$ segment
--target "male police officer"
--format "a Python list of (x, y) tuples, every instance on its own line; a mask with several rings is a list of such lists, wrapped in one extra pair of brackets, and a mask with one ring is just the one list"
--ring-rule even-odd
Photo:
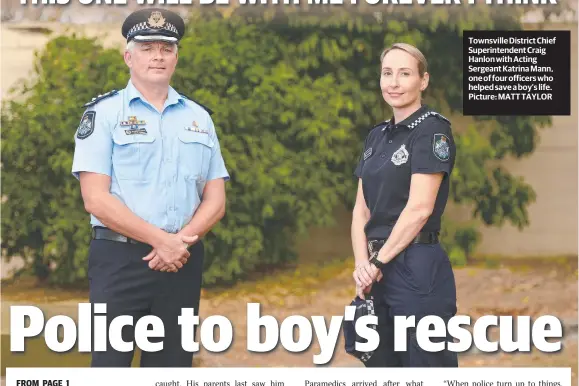
[[(182, 308), (193, 308), (198, 315), (203, 259), (203, 246), (199, 239), (225, 215), (225, 181), (229, 179), (209, 110), (175, 91), (169, 84), (177, 62), (177, 44), (184, 34), (184, 22), (176, 13), (161, 9), (148, 9), (135, 12), (128, 17), (121, 28), (128, 43), (123, 57), (132, 75), (125, 89), (101, 95), (88, 103), (75, 137), (76, 144), (72, 172), (79, 180), (86, 210), (91, 214), (93, 237), (90, 245), (88, 269), (91, 303), (95, 303), (95, 313), (106, 313), (109, 324), (118, 315), (130, 315), (134, 327), (141, 316), (154, 315), (163, 320), (164, 332), (155, 340), (164, 342), (161, 351), (142, 353), (141, 366), (168, 367), (191, 367), (193, 355), (182, 348), (181, 327), (177, 322)], [(117, 367), (130, 366), (134, 352), (124, 352), (117, 344), (114, 348), (109, 341), (120, 339), (110, 335), (106, 352), (94, 351), (91, 364), (95, 367)], [(125, 325), (121, 338), (126, 342), (135, 342), (134, 328)]]

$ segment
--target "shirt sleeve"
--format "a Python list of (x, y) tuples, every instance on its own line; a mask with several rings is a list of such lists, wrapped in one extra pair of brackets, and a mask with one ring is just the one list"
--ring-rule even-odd
[(212, 151), (207, 179), (208, 181), (215, 179), (222, 178), (227, 182), (230, 178), (230, 177), (226, 168), (224, 160), (221, 153), (220, 143), (215, 130), (214, 124), (211, 118), (208, 118), (210, 130), (214, 144)]
[(85, 111), (81, 119), (75, 135), (75, 147), (72, 168), (72, 173), (75, 178), (79, 179), (80, 172), (92, 172), (111, 176), (112, 162), (112, 149), (113, 145), (110, 125), (106, 116), (101, 109), (97, 109), (95, 105)]
[(442, 122), (427, 120), (420, 126), (416, 127), (419, 131), (413, 143), (411, 151), (411, 173), (423, 173), (427, 174), (443, 172), (449, 175), (453, 169), (456, 153), (456, 148), (450, 126)]

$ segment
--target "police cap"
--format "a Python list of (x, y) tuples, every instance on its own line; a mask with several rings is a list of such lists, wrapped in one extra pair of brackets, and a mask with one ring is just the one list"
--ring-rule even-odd
[(176, 13), (168, 10), (156, 8), (149, 8), (136, 11), (132, 13), (127, 17), (122, 26), (122, 35), (129, 41), (133, 40), (142, 42), (147, 41), (164, 41), (173, 43), (177, 43), (183, 36), (185, 31), (185, 25), (183, 19)]
[[(365, 352), (357, 350), (356, 343), (366, 343), (369, 341), (365, 338), (360, 336), (356, 331), (356, 322), (362, 317), (368, 315), (376, 316), (379, 324), (383, 324), (387, 316), (385, 309), (377, 298), (371, 295), (366, 295), (366, 299), (362, 299), (357, 296), (349, 305), (355, 307), (355, 311), (353, 316), (353, 320), (348, 320), (344, 319), (343, 324), (345, 351), (349, 354), (358, 359), (366, 365), (372, 367), (374, 363), (382, 363), (379, 361), (384, 360), (384, 351), (383, 346), (379, 345), (376, 350)], [(376, 325), (370, 323), (369, 327), (375, 330), (380, 334)]]

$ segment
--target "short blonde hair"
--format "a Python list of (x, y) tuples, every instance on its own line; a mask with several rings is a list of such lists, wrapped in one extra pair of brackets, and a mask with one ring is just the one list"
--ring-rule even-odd
[(409, 44), (405, 43), (395, 43), (383, 51), (380, 57), (381, 64), (387, 53), (395, 49), (398, 49), (406, 52), (415, 58), (418, 62), (418, 68), (420, 77), (424, 76), (428, 69), (427, 61), (425, 57), (419, 49)]

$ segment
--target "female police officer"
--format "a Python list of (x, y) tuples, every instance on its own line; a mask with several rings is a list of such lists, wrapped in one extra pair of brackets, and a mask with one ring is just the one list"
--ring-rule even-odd
[(393, 351), (393, 316), (414, 316), (416, 324), (425, 315), (436, 315), (446, 321), (456, 313), (456, 291), (454, 277), (448, 257), (438, 242), (441, 220), (449, 192), (449, 178), (453, 168), (456, 151), (449, 121), (421, 103), (421, 94), (428, 85), (427, 63), (421, 52), (411, 45), (398, 43), (382, 52), (380, 85), (383, 97), (393, 110), (393, 118), (375, 126), (366, 138), (364, 151), (355, 173), (359, 180), (351, 230), (356, 266), (353, 276), (356, 282), (357, 294), (362, 298), (371, 291), (380, 306), (386, 308), (386, 320), (379, 321), (381, 340), (379, 349), (368, 366), (437, 367), (454, 367), (458, 365), (456, 355), (450, 351), (428, 352), (419, 346), (414, 328), (407, 329), (406, 351)]

